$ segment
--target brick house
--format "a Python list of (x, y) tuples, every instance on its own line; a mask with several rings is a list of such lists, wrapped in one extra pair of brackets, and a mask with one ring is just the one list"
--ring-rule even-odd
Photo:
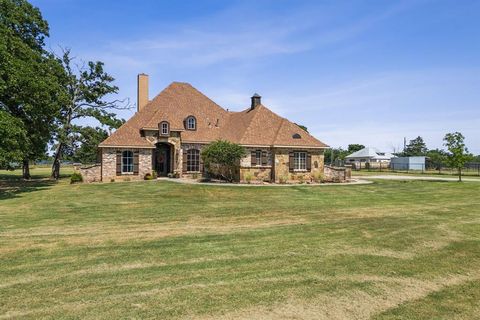
[(143, 179), (146, 174), (156, 170), (158, 176), (176, 175), (184, 177), (199, 176), (204, 170), (200, 150), (206, 145), (219, 139), (227, 140), (244, 146), (249, 154), (241, 160), (239, 178), (243, 182), (248, 175), (253, 181), (258, 180), (275, 182), (301, 179), (308, 180), (319, 174), (323, 174), (324, 166), (324, 151), (328, 146), (315, 138), (295, 124), (271, 111), (261, 103), (261, 97), (256, 94), (251, 98), (251, 105), (245, 110), (238, 112), (229, 111), (221, 107), (187, 83), (174, 82), (152, 99), (148, 100), (148, 76), (141, 73), (138, 77), (138, 109), (135, 115), (99, 145), (101, 157), (101, 180), (106, 181), (127, 177), (131, 179)]

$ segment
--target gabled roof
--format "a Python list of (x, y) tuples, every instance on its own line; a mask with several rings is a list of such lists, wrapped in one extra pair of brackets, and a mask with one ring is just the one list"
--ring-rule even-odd
[[(140, 135), (142, 129), (157, 130), (159, 122), (166, 121), (170, 123), (170, 131), (181, 131), (182, 141), (191, 142), (207, 142), (223, 139), (243, 145), (282, 146), (324, 148), (328, 146), (315, 138), (295, 124), (276, 114), (261, 104), (252, 109), (250, 107), (240, 112), (230, 112), (224, 109), (187, 83), (173, 82), (123, 125), (104, 141), (100, 145), (100, 147), (117, 146), (146, 147), (154, 148), (153, 144)], [(189, 116), (194, 116), (198, 122), (196, 130), (184, 130), (184, 120)], [(292, 137), (296, 134), (300, 135), (299, 140)]]
[(382, 160), (386, 159), (390, 159), (394, 156), (392, 154), (380, 152), (378, 149), (370, 147), (366, 147), (347, 156), (345, 157), (348, 158), (369, 158)]

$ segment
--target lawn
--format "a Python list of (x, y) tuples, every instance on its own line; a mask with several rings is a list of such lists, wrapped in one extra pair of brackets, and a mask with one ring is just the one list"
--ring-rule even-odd
[[(198, 319), (470, 319), (479, 317), (480, 309), (480, 183), (408, 181), (377, 181), (373, 184), (348, 186), (236, 187), (187, 185), (166, 181), (151, 181), (82, 185), (70, 185), (66, 179), (56, 183), (45, 180), (22, 182), (12, 173), (0, 172), (0, 197), (0, 318), (105, 319), (130, 318), (173, 319), (177, 318)], [(49, 171), (44, 169), (35, 169), (31, 171), (38, 179)]]

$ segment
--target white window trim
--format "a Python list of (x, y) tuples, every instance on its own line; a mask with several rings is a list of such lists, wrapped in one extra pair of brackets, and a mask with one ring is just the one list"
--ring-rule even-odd
[[(258, 167), (262, 166), (262, 150), (256, 150), (255, 153), (256, 165), (254, 166)], [(257, 156), (259, 152), (260, 156), (260, 157)]]
[[(131, 149), (124, 149), (123, 151), (122, 149), (121, 162), (121, 174), (124, 175), (133, 175), (134, 173), (134, 151)], [(130, 151), (132, 154), (132, 158), (131, 156), (132, 162), (132, 171), (124, 171), (124, 162), (123, 164), (124, 155), (123, 155), (125, 151)]]
[[(297, 172), (306, 172), (307, 170), (307, 152), (301, 151), (295, 151), (294, 154), (294, 171)], [(297, 156), (298, 154), (298, 159), (296, 162)], [(301, 155), (303, 155), (303, 159), (302, 158)], [(304, 160), (302, 162), (301, 161), (301, 160)]]
[[(190, 130), (196, 130), (196, 121), (195, 117), (191, 116), (190, 115), (187, 119), (187, 129)], [(191, 128), (190, 125), (190, 121), (192, 121), (193, 126)]]
[[(160, 127), (160, 134), (163, 135), (169, 135), (170, 132), (169, 123), (165, 121), (166, 122), (161, 122)], [(164, 125), (166, 125), (166, 133), (164, 133)]]

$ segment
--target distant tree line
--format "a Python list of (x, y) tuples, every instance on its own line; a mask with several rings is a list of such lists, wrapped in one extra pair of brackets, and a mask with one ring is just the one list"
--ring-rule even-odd
[[(64, 50), (60, 56), (46, 49), (45, 39), (49, 37), (49, 26), (38, 9), (25, 0), (0, 0), (0, 167), (7, 167), (14, 163), (21, 163), (25, 180), (30, 178), (29, 164), (34, 161), (48, 157), (48, 151), (53, 152), (52, 178), (58, 179), (61, 160), (70, 160), (82, 162), (96, 162), (96, 145), (106, 137), (108, 132), (119, 127), (125, 121), (116, 117), (114, 110), (129, 108), (128, 100), (109, 99), (118, 92), (118, 87), (114, 85), (114, 78), (106, 72), (101, 61), (82, 63), (75, 62), (69, 49)], [(94, 119), (98, 126), (84, 125), (80, 119)]]

